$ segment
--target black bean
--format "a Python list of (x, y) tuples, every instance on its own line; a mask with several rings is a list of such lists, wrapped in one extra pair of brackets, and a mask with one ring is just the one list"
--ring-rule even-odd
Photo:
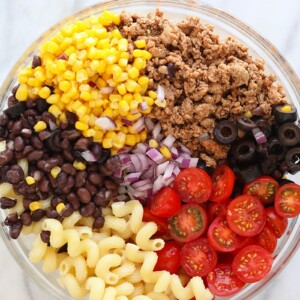
[(27, 120), (30, 128), (33, 128), (37, 122), (38, 120), (37, 121), (36, 117), (32, 116), (28, 116)]
[(37, 111), (35, 109), (31, 108), (32, 109), (28, 109), (24, 112), (23, 116), (28, 119), (28, 117), (37, 117), (38, 115)]
[[(15, 119), (21, 115), (26, 109), (26, 104), (23, 102), (18, 102), (12, 95), (8, 100), (8, 104), (10, 103), (12, 104), (8, 107), (10, 108), (5, 109), (4, 112), (9, 118), (10, 119)], [(15, 99), (17, 102), (14, 103)]]
[(49, 198), (50, 194), (51, 193), (40, 192), (42, 191), (38, 190), (37, 193), (38, 198), (42, 200), (45, 200)]
[(95, 204), (102, 207), (106, 207), (108, 204), (110, 200), (107, 199), (105, 195), (105, 189), (101, 189), (96, 195), (94, 195), (93, 199), (92, 199)]
[(87, 138), (81, 138), (79, 139), (78, 139), (74, 146), (74, 149), (77, 151), (86, 151), (91, 143), (91, 140)]
[(58, 212), (54, 209), (50, 210), (52, 209), (46, 211), (46, 217), (49, 218), (53, 219), (57, 219), (59, 216)]
[(44, 243), (49, 244), (50, 242), (50, 237), (51, 233), (52, 232), (43, 230), (40, 234), (41, 239)]
[(38, 150), (42, 150), (44, 147), (44, 146), (42, 142), (38, 137), (38, 136), (35, 135), (31, 137), (31, 144), (34, 148)]
[(61, 137), (64, 139), (65, 138), (69, 140), (78, 140), (76, 139), (80, 138), (80, 132), (75, 129), (70, 129), (72, 130), (66, 130), (62, 132)]
[(19, 135), (22, 129), (22, 124), (20, 120), (19, 120), (15, 122), (14, 122), (13, 126), (11, 130), (12, 134), (17, 135), (18, 133)]
[(62, 130), (66, 130), (67, 129), (69, 125), (67, 121), (61, 121), (60, 123), (60, 127)]
[(103, 177), (100, 173), (94, 172), (90, 172), (88, 176), (88, 180), (93, 184), (97, 186), (102, 186), (104, 178)]
[(36, 103), (36, 101), (32, 99), (27, 99), (26, 104), (27, 108), (31, 108), (35, 107)]
[(175, 77), (176, 73), (176, 68), (174, 64), (170, 62), (168, 64), (167, 62), (167, 67), (169, 76), (171, 77)]
[(41, 58), (39, 56), (35, 55), (33, 56), (32, 65), (32, 69), (34, 69), (39, 66), (41, 66), (42, 62), (41, 63)]
[(41, 150), (35, 150), (31, 152), (30, 152), (27, 157), (27, 159), (29, 162), (34, 161), (38, 161), (43, 158), (44, 152)]
[(61, 190), (66, 186), (68, 177), (67, 178), (67, 174), (64, 172), (60, 172), (56, 179), (57, 184), (57, 188)]
[(46, 212), (44, 210), (40, 209), (37, 210), (36, 209), (33, 213), (32, 211), (31, 218), (33, 222), (37, 222), (41, 220), (45, 215)]
[(87, 172), (85, 171), (79, 171), (75, 176), (75, 187), (77, 188), (81, 187), (85, 184), (87, 176)]
[(4, 126), (7, 125), (8, 121), (8, 117), (5, 113), (1, 113), (0, 116), (0, 126)]
[(6, 176), (7, 171), (11, 168), (10, 167), (9, 165), (6, 165), (0, 168), (0, 181), (5, 182), (7, 181)]
[(64, 149), (63, 154), (65, 158), (68, 162), (74, 162), (75, 159), (72, 153), (70, 153), (72, 152), (68, 150), (65, 150)]
[(9, 108), (15, 106), (18, 102), (18, 101), (15, 97), (14, 95), (11, 95), (8, 99), (7, 103), (8, 107)]
[(53, 189), (55, 190), (55, 194), (60, 194), (62, 193), (61, 189), (58, 189), (57, 187), (57, 183), (56, 179), (51, 176), (48, 176), (48, 178), (50, 182), (50, 184), (52, 188)]
[(104, 165), (102, 165), (99, 170), (101, 171), (99, 172), (105, 176), (113, 176), (114, 172), (112, 169), (108, 168), (106, 164)]
[(0, 127), (0, 138), (4, 139), (7, 138), (8, 134), (8, 132), (7, 128), (4, 127)]
[(48, 109), (50, 106), (51, 105), (47, 103), (45, 99), (40, 99), (36, 100), (36, 108), (39, 114), (41, 114), (46, 111), (48, 111)]
[(94, 185), (88, 181), (87, 181), (84, 186), (90, 193), (91, 195), (92, 196), (96, 194), (98, 190), (95, 185)]
[(75, 185), (75, 181), (73, 177), (72, 176), (68, 176), (67, 183), (66, 182), (66, 187), (70, 189)]
[(42, 113), (42, 119), (48, 126), (49, 124), (50, 119), (53, 123), (56, 123), (55, 117), (50, 113), (47, 111), (46, 111)]
[(61, 166), (62, 172), (63, 170), (66, 174), (74, 176), (76, 173), (77, 172), (73, 165), (70, 163), (65, 163)]
[(54, 196), (51, 200), (51, 207), (55, 209), (59, 203), (64, 203), (64, 199), (63, 198), (58, 196)]
[(64, 148), (64, 150), (69, 148), (70, 144), (70, 142), (66, 139), (64, 139), (62, 140), (60, 145), (63, 150)]
[(44, 131), (39, 132), (38, 136), (41, 141), (45, 141), (47, 139), (51, 136), (51, 132), (46, 130), (42, 130)]
[(94, 220), (93, 225), (93, 229), (99, 229), (103, 227), (105, 222), (105, 220), (103, 216), (100, 216)]
[(99, 160), (101, 157), (102, 152), (102, 148), (100, 144), (98, 143), (92, 143), (91, 147), (90, 148), (90, 149), (94, 155), (97, 160)]
[(0, 167), (2, 167), (10, 162), (13, 158), (13, 151), (11, 150), (5, 150), (0, 153)]
[(7, 182), (11, 183), (12, 184), (18, 183), (23, 180), (24, 180), (24, 176), (25, 177), (23, 169), (19, 166), (18, 165), (14, 165), (7, 171), (6, 176)]
[(1, 197), (0, 200), (1, 207), (2, 209), (6, 209), (14, 207), (16, 205), (16, 201), (17, 200), (6, 197)]
[(94, 214), (95, 208), (95, 204), (92, 202), (91, 202), (86, 205), (81, 207), (80, 210), (80, 214), (84, 217), (90, 217)]
[(74, 210), (71, 204), (66, 204), (64, 208), (61, 213), (61, 214), (63, 217), (67, 217), (71, 216), (74, 211)]
[(111, 180), (105, 179), (104, 181), (104, 185), (107, 189), (114, 190), (118, 190), (119, 186), (120, 185), (116, 183)]
[(20, 136), (17, 136), (14, 140), (14, 149), (17, 151), (22, 151), (24, 149), (25, 145), (24, 139)]
[(18, 214), (16, 213), (11, 213), (13, 214), (10, 214), (5, 218), (4, 223), (6, 226), (9, 226), (16, 222), (18, 219)]
[(85, 188), (81, 187), (77, 190), (77, 194), (79, 198), (79, 201), (82, 203), (89, 203), (91, 200), (91, 196), (90, 192)]
[(29, 226), (33, 223), (32, 222), (31, 216), (29, 211), (25, 211), (20, 215), (23, 225), (25, 226)]
[(26, 145), (23, 150), (23, 155), (26, 156), (32, 151), (34, 150), (32, 146), (30, 145)]
[(74, 210), (78, 210), (80, 206), (80, 203), (78, 197), (75, 193), (72, 192), (67, 195), (67, 200), (72, 206)]
[(23, 204), (23, 206), (25, 210), (29, 210), (30, 208), (29, 209), (30, 204), (32, 201), (26, 198), (23, 198), (23, 202), (22, 200)]
[(40, 180), (38, 187), (39, 185), (39, 190), (42, 192), (49, 192), (50, 190), (50, 183), (48, 179), (44, 177), (43, 177), (41, 181)]
[(10, 237), (13, 239), (17, 239), (19, 236), (21, 232), (23, 225), (21, 221), (19, 219), (18, 221), (11, 225), (9, 232)]
[(18, 84), (12, 88), (11, 93), (15, 96), (18, 89), (20, 85), (21, 84)]
[(66, 116), (68, 121), (69, 126), (74, 126), (77, 120), (77, 118), (76, 114), (70, 112), (66, 112)]
[(61, 139), (61, 135), (60, 130), (56, 130), (52, 132), (50, 137), (47, 139), (45, 144), (48, 149), (53, 152), (61, 152), (61, 150), (62, 150), (60, 145)]
[(16, 152), (15, 151), (14, 156), (15, 161), (17, 161), (23, 158), (24, 158), (24, 156), (22, 152)]

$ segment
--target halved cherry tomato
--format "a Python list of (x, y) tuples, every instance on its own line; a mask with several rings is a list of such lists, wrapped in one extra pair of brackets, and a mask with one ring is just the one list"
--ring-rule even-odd
[(266, 218), (264, 208), (260, 201), (255, 197), (251, 195), (246, 194), (238, 197), (232, 200), (229, 204), (227, 208), (227, 213), (226, 217), (229, 227), (236, 233), (241, 236), (249, 237), (257, 235), (263, 228), (265, 224)]
[(169, 187), (164, 187), (158, 191), (154, 196), (151, 201), (150, 208), (151, 213), (156, 216), (168, 218), (173, 216), (179, 212), (181, 208), (181, 201), (179, 196), (174, 190)]
[(215, 267), (213, 271), (210, 272), (207, 276), (207, 282), (209, 290), (215, 295), (217, 296), (224, 297), (230, 296), (235, 294), (239, 291), (245, 286), (245, 282), (244, 282), (237, 277), (232, 270), (232, 268), (231, 264), (220, 264)]
[(268, 251), (261, 247), (256, 245), (251, 245), (242, 249), (235, 257), (233, 261), (232, 269), (239, 279), (246, 283), (251, 283), (256, 282), (260, 280), (265, 277), (272, 267), (273, 259), (271, 255)]
[(211, 202), (209, 203), (207, 208), (208, 218), (210, 223), (218, 216), (224, 214), (222, 215), (226, 215), (227, 206), (231, 199), (228, 199), (221, 202)]
[(284, 233), (287, 228), (288, 224), (288, 220), (287, 219), (280, 216), (276, 213), (274, 207), (269, 207), (265, 209), (266, 217), (266, 222), (277, 238), (280, 238)]
[(171, 273), (172, 274), (178, 274), (180, 267), (180, 259), (181, 247), (177, 244), (176, 243), (171, 241), (165, 244), (164, 248), (159, 251), (156, 252), (158, 256), (158, 259), (154, 269), (156, 271), (160, 271), (165, 270)]
[(255, 238), (257, 242), (257, 244), (267, 250), (268, 252), (273, 253), (276, 248), (277, 244), (277, 238), (273, 232), (272, 229), (271, 230), (267, 224), (262, 230)]
[(274, 207), (277, 214), (282, 217), (287, 218), (291, 218), (296, 216), (300, 214), (300, 186), (296, 184), (292, 183), (291, 183), (283, 185), (279, 188), (276, 194), (275, 199)]
[(189, 242), (194, 240), (201, 236), (206, 230), (208, 224), (208, 220), (206, 212), (200, 205), (196, 204), (186, 204), (182, 206), (182, 207), (179, 213), (168, 220), (169, 224), (170, 233), (173, 239), (179, 242)]
[(238, 248), (235, 250), (229, 253), (234, 256), (239, 252), (239, 251), (247, 246), (251, 245), (255, 245), (257, 243), (255, 239), (255, 237), (245, 237), (247, 238), (243, 238)]
[(232, 193), (234, 186), (235, 181), (235, 177), (234, 173), (231, 169), (231, 168), (225, 165), (222, 165), (217, 167), (214, 171), (212, 175), (213, 187), (213, 191), (210, 197), (210, 200), (216, 202), (220, 202), (225, 200), (229, 198)]
[(182, 249), (181, 254), (181, 265), (185, 271), (189, 276), (199, 276), (203, 277), (207, 275), (211, 271), (213, 270), (217, 263), (217, 255), (214, 249), (210, 245), (206, 238), (200, 238), (195, 241), (185, 244)]
[(274, 179), (272, 177), (266, 176), (262, 176), (257, 178), (245, 185), (243, 190), (243, 194), (250, 194), (254, 196), (259, 199), (262, 203), (263, 204), (268, 204), (273, 202), (275, 197), (275, 195), (279, 187), (279, 183)]
[(170, 234), (168, 226), (168, 222), (166, 219), (155, 216), (150, 212), (150, 208), (146, 207), (144, 209), (143, 217), (143, 221), (146, 222), (154, 222), (157, 224), (158, 228), (158, 230), (155, 235), (157, 237), (164, 237), (164, 239), (169, 239), (170, 235), (169, 237)]
[(233, 251), (239, 247), (243, 239), (243, 238), (240, 237), (228, 227), (226, 219), (224, 215), (221, 215), (216, 218), (210, 225), (208, 229), (207, 237), (209, 242), (214, 249), (221, 252), (229, 252)]
[(182, 200), (183, 201), (189, 203), (201, 203), (207, 201), (212, 193), (213, 187), (212, 181), (210, 177), (204, 170), (197, 168), (188, 168), (183, 170), (179, 173), (175, 179), (174, 184), (174, 188), (179, 194)]

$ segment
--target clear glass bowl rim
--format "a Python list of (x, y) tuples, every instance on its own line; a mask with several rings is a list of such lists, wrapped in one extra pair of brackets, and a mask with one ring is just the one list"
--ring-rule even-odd
[[(33, 55), (40, 43), (46, 39), (48, 35), (58, 30), (64, 25), (76, 19), (83, 19), (87, 17), (92, 13), (99, 13), (104, 10), (125, 9), (130, 6), (144, 6), (155, 7), (166, 6), (193, 10), (208, 16), (213, 17), (238, 31), (249, 39), (253, 41), (265, 52), (280, 71), (287, 79), (287, 81), (298, 103), (300, 98), (300, 81), (296, 74), (290, 65), (274, 46), (267, 40), (250, 27), (240, 20), (221, 10), (196, 0), (114, 0), (108, 0), (95, 5), (90, 6), (68, 17), (57, 23), (42, 35), (34, 42), (30, 46), (23, 54), (16, 63), (7, 76), (0, 90), (1, 99), (0, 106), (1, 111), (5, 104), (3, 95), (12, 88), (12, 82), (20, 66)], [(300, 244), (300, 218), (298, 217), (292, 221), (292, 230), (286, 244), (276, 258), (271, 272), (265, 279), (255, 284), (249, 285), (238, 294), (230, 298), (233, 300), (249, 300), (262, 291), (280, 272), (296, 252)], [(0, 235), (7, 247), (24, 271), (30, 275), (40, 286), (56, 297), (58, 297), (47, 280), (41, 278), (24, 254), (18, 242), (10, 239), (3, 224), (4, 215), (1, 211), (2, 225), (0, 228)]]

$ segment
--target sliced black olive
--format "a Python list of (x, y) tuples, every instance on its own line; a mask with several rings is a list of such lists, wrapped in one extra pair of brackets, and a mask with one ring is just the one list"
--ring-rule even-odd
[(61, 152), (62, 150), (61, 145), (60, 147), (61, 139), (61, 132), (58, 128), (58, 130), (54, 130), (51, 134), (51, 136), (46, 140), (45, 144), (48, 149), (53, 152)]
[(272, 129), (271, 125), (268, 123), (269, 122), (261, 117), (254, 116), (252, 119), (256, 124), (256, 128), (257, 126), (263, 133), (267, 138), (271, 135), (272, 131)]
[(273, 137), (269, 139), (268, 144), (268, 153), (271, 155), (277, 155), (278, 161), (280, 161), (284, 159), (286, 151), (286, 147), (280, 142), (278, 138), (274, 137)]
[(277, 168), (277, 160), (278, 160), (276, 155), (269, 155), (265, 160), (260, 163), (260, 168), (263, 176), (264, 175), (271, 175)]
[(271, 176), (275, 179), (277, 180), (281, 179), (283, 175), (281, 171), (277, 169), (273, 172), (272, 172)]
[(289, 183), (296, 183), (294, 181), (287, 179), (282, 178), (278, 180), (279, 185), (282, 186)]
[(294, 174), (300, 171), (300, 148), (298, 147), (296, 148), (294, 148), (288, 151), (286, 155), (285, 160), (287, 167), (289, 173)]
[(267, 157), (269, 153), (268, 152), (268, 145), (267, 143), (263, 143), (261, 144), (257, 144), (256, 147), (256, 151), (258, 155), (259, 158), (263, 158), (263, 159)]
[(238, 163), (245, 164), (247, 164), (254, 160), (255, 154), (255, 150), (256, 150), (254, 142), (249, 140), (242, 140), (238, 142), (237, 143), (233, 148), (233, 155), (235, 159)]
[(249, 118), (248, 118), (244, 116), (238, 116), (236, 120), (237, 122), (237, 127), (243, 131), (245, 132), (249, 132), (250, 131), (256, 127), (257, 127), (256, 123)]
[(45, 99), (41, 99), (41, 98), (37, 100), (36, 101), (36, 108), (37, 110), (40, 114), (44, 112), (44, 111), (48, 111), (48, 109), (50, 106), (51, 105), (47, 103)]
[(231, 121), (227, 120), (223, 120), (219, 122), (218, 122), (215, 127), (214, 130), (214, 136), (216, 140), (222, 144), (229, 144), (235, 141), (237, 137), (237, 128), (235, 124)]
[(286, 146), (293, 146), (299, 143), (300, 141), (300, 129), (297, 125), (290, 123), (286, 123), (282, 125), (281, 125), (278, 132), (278, 137), (281, 143)]
[(286, 104), (284, 105), (276, 106), (274, 110), (274, 113), (275, 121), (280, 124), (288, 122), (292, 123), (296, 121), (297, 119), (297, 110), (295, 106), (294, 105)]
[(204, 160), (200, 159), (199, 159), (197, 164), (197, 168), (203, 169), (205, 171), (209, 174), (212, 174), (213, 170), (213, 168), (209, 167), (207, 167), (206, 162)]
[(18, 117), (25, 111), (27, 107), (25, 102), (19, 102), (14, 105), (4, 110), (4, 112), (10, 119), (14, 119)]
[(262, 174), (258, 165), (257, 164), (253, 164), (243, 168), (239, 169), (235, 169), (236, 177), (239, 182), (243, 184), (245, 184), (253, 180), (262, 175)]

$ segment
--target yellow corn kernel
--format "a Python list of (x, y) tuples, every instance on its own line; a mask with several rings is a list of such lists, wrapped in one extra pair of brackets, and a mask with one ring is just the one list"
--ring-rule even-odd
[(80, 131), (86, 130), (88, 129), (88, 125), (82, 122), (78, 121), (75, 123), (75, 128), (78, 130), (82, 130)]
[(150, 97), (155, 100), (157, 97), (157, 93), (153, 91), (149, 91), (148, 93), (149, 97)]
[(96, 39), (92, 37), (88, 37), (84, 42), (84, 45), (89, 48), (96, 45), (97, 41)]
[(141, 59), (143, 58), (137, 57), (139, 58), (135, 58), (133, 65), (135, 67), (139, 70), (143, 70), (141, 69), (145, 68), (145, 60)]
[(145, 76), (141, 76), (138, 80), (138, 84), (142, 86), (148, 86), (149, 82), (149, 78)]
[(128, 64), (128, 59), (126, 58), (120, 58), (118, 63), (120, 67), (121, 67), (125, 68)]
[[(43, 71), (44, 70), (42, 70), (38, 69), (40, 70), (35, 70), (34, 74), (35, 78), (37, 78), (40, 82), (44, 82), (46, 79), (46, 77)], [(38, 68), (40, 68), (39, 66)]]
[(134, 146), (137, 142), (136, 136), (133, 134), (127, 134), (126, 137), (125, 144), (129, 146)]
[(63, 77), (65, 79), (70, 81), (75, 79), (75, 73), (69, 70), (68, 70), (64, 72)]
[(61, 202), (62, 203), (60, 203), (56, 206), (56, 210), (58, 214), (59, 213), (60, 214), (65, 207), (65, 204)]
[(86, 130), (82, 132), (85, 137), (94, 137), (96, 133), (97, 132), (93, 129), (90, 129)]
[(47, 128), (47, 124), (43, 121), (39, 121), (35, 124), (34, 129), (37, 133), (38, 132), (45, 130)]
[(139, 134), (140, 138), (140, 142), (142, 142), (146, 141), (147, 137), (147, 131), (145, 130), (143, 131)]
[(53, 178), (57, 178), (57, 177), (61, 171), (61, 168), (57, 166), (56, 166), (52, 168), (50, 172), (50, 173)]
[(155, 139), (150, 139), (149, 142), (149, 146), (152, 148), (157, 148), (159, 144), (158, 143)]
[(110, 149), (108, 148), (112, 148), (113, 144), (113, 140), (109, 138), (104, 138), (102, 142), (102, 143), (103, 148)]
[(103, 74), (105, 72), (107, 64), (105, 60), (100, 60), (99, 63), (99, 65), (96, 70), (99, 74)]
[(285, 105), (281, 107), (281, 111), (287, 113), (292, 111), (292, 107), (288, 105)]
[(38, 201), (33, 201), (35, 202), (31, 202), (29, 205), (29, 207), (30, 211), (34, 212), (35, 211), (41, 209), (42, 207), (41, 203)]
[(62, 112), (61, 109), (56, 105), (54, 104), (50, 106), (48, 110), (51, 114), (53, 114), (57, 119), (59, 116)]
[(35, 183), (35, 179), (33, 177), (29, 176), (28, 175), (25, 179), (26, 183), (29, 185), (31, 185)]
[(16, 93), (16, 96), (15, 96), (18, 101), (26, 101), (28, 96), (28, 88), (26, 84), (20, 84), (20, 85)]
[(46, 100), (47, 103), (51, 104), (55, 104), (59, 102), (60, 100), (60, 95), (56, 94), (53, 94), (49, 96)]
[(139, 76), (139, 70), (135, 67), (131, 67), (128, 71), (129, 78), (134, 80), (138, 78)]
[(122, 74), (122, 70), (120, 66), (118, 65), (112, 65), (111, 68), (111, 74), (112, 74), (114, 78), (119, 78)]
[(137, 82), (132, 80), (133, 79), (128, 79), (125, 83), (125, 85), (126, 89), (130, 92), (134, 92), (136, 87), (138, 86), (138, 83)]
[(85, 81), (88, 80), (88, 75), (86, 70), (82, 69), (83, 70), (79, 70), (76, 74), (76, 80), (80, 83)]
[(131, 110), (135, 110), (138, 109), (139, 102), (135, 100), (134, 100), (130, 102), (130, 108)]
[(127, 90), (124, 83), (117, 85), (117, 89), (119, 94), (123, 96), (124, 95), (127, 93)]
[(157, 106), (161, 108), (165, 108), (167, 104), (167, 101), (165, 100), (161, 101), (157, 99), (157, 100), (154, 101), (154, 102), (156, 105)]
[(119, 111), (122, 116), (126, 116), (128, 113), (130, 109), (130, 107), (128, 103), (124, 100), (121, 100), (119, 104)]
[(64, 92), (67, 92), (71, 87), (71, 83), (68, 81), (64, 80), (60, 82), (59, 83), (59, 89)]
[(82, 162), (80, 161), (75, 160), (77, 161), (74, 161), (73, 165), (75, 169), (80, 170), (82, 171), (86, 169), (86, 165)]
[(80, 98), (84, 100), (85, 101), (89, 101), (91, 98), (91, 93), (87, 91), (82, 91), (80, 94)]
[(144, 48), (146, 45), (146, 41), (144, 40), (138, 40), (134, 42), (135, 46), (140, 49)]
[(121, 21), (121, 19), (119, 15), (115, 13), (112, 15), (112, 20), (115, 25), (119, 25)]
[(59, 51), (59, 47), (55, 42), (47, 41), (43, 46), (45, 47), (46, 51), (51, 53), (54, 54), (58, 52)]
[(59, 116), (59, 120), (62, 121), (67, 121), (67, 118), (65, 113), (63, 113)]
[(44, 98), (42, 99), (46, 99), (51, 95), (51, 91), (49, 87), (43, 87), (39, 90), (39, 94), (38, 92), (39, 97)]
[(62, 112), (65, 108), (65, 103), (64, 103), (60, 101), (61, 102), (59, 102), (56, 104), (59, 109), (60, 109), (61, 113), (60, 112), (59, 117), (62, 113)]
[(125, 53), (128, 49), (128, 40), (124, 38), (121, 38), (118, 43), (118, 50), (120, 51), (124, 51)]
[(163, 156), (167, 159), (169, 159), (173, 156), (172, 155), (170, 151), (166, 146), (161, 146), (159, 150)]
[(252, 116), (252, 115), (250, 111), (248, 111), (244, 113), (244, 116), (248, 118), (251, 118)]
[(131, 114), (127, 115), (127, 119), (130, 121), (135, 121), (141, 117), (142, 116), (141, 113), (136, 113), (138, 114), (132, 114), (134, 115)]

